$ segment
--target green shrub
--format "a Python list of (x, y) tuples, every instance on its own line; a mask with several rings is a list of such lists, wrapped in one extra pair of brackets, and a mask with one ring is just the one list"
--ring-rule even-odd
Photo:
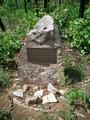
[(64, 70), (64, 74), (66, 78), (65, 82), (67, 83), (65, 84), (72, 84), (82, 81), (84, 77), (84, 74), (80, 67), (76, 64), (75, 65), (71, 64), (67, 64), (69, 65), (65, 66)]
[(90, 53), (90, 36), (89, 32), (90, 34), (90, 29), (88, 23), (88, 21), (83, 19), (77, 19), (75, 20), (70, 22), (70, 25), (68, 31), (68, 36), (70, 39), (71, 44), (70, 42), (71, 46), (71, 47), (78, 48), (82, 54), (86, 54)]
[(50, 14), (53, 16), (53, 17), (57, 25), (58, 25), (61, 36), (63, 38), (67, 37), (66, 34), (66, 29), (68, 25), (68, 16), (69, 10), (63, 6), (58, 6), (60, 7), (56, 7), (56, 9), (54, 10), (55, 11)]
[(18, 49), (20, 49), (22, 44), (22, 37), (26, 36), (26, 32), (27, 34), (33, 27), (36, 23), (37, 19), (36, 15), (32, 12), (28, 11), (30, 12), (26, 14), (24, 11), (25, 10), (19, 10), (14, 13), (8, 13), (7, 16), (5, 15), (4, 14), (2, 18), (4, 19), (6, 26), (7, 29), (5, 33), (0, 33), (1, 34), (0, 37), (1, 41), (0, 39), (0, 65), (10, 62), (8, 61), (13, 58), (15, 55)]
[(18, 40), (18, 36), (17, 36), (12, 32), (5, 32), (7, 33), (3, 33), (0, 37), (1, 38), (0, 45), (0, 64), (2, 64), (9, 61), (10, 58), (11, 60), (12, 56), (13, 58), (16, 52), (16, 50), (20, 48), (20, 41)]
[(69, 56), (66, 56), (64, 59), (64, 71), (65, 81), (64, 79), (65, 84), (73, 84), (81, 81), (84, 80), (85, 76), (85, 72), (84, 74), (85, 68), (85, 61), (80, 58), (79, 63), (78, 60), (75, 59)]
[(86, 61), (90, 61), (90, 54), (86, 56)]
[(59, 27), (60, 32), (61, 36), (65, 41), (66, 38), (69, 42), (71, 47), (74, 48), (78, 48), (78, 49), (83, 55), (86, 54), (90, 53), (90, 27), (89, 28), (90, 24), (90, 6), (88, 6), (87, 10), (85, 12), (85, 17), (82, 19), (77, 17), (80, 15), (78, 15), (79, 7), (77, 4), (69, 5), (71, 4), (62, 4), (61, 6), (57, 7), (56, 8), (52, 14), (51, 14), (54, 18)]
[(90, 17), (90, 8), (89, 6), (85, 13), (85, 17), (83, 19), (81, 18), (76, 18), (75, 20), (71, 20), (69, 23), (69, 25), (67, 33), (68, 39), (69, 39), (71, 43), (70, 42), (71, 46), (71, 47), (78, 48), (82, 54), (86, 54), (90, 53), (90, 26), (89, 28), (90, 21), (89, 23)]
[(51, 14), (53, 17), (55, 21), (58, 25), (60, 32), (61, 36), (63, 39), (67, 39), (68, 37), (67, 33), (68, 29), (70, 23), (68, 22), (72, 21), (77, 18), (78, 14), (78, 6), (76, 5), (71, 5), (67, 4), (67, 6), (64, 2), (61, 6), (57, 6), (55, 10), (54, 8), (54, 10)]
[(6, 70), (2, 70), (4, 69), (0, 68), (0, 88), (4, 88), (9, 87), (10, 83), (11, 85), (10, 78), (10, 73)]
[(89, 97), (87, 95), (84, 90), (80, 89), (73, 89), (71, 90), (70, 91), (66, 93), (66, 97), (69, 103), (71, 104), (75, 102), (77, 102), (81, 103), (81, 100), (85, 105), (90, 103), (89, 101)]
[(67, 111), (65, 120), (76, 120), (76, 116), (75, 116), (74, 112), (68, 111)]
[(0, 120), (12, 120), (11, 113), (7, 110), (0, 109)]
[(42, 112), (40, 119), (41, 120), (53, 120), (53, 116), (49, 115), (48, 113)]

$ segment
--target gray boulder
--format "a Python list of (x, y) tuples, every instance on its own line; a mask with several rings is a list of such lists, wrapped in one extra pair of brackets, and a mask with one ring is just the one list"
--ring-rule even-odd
[(42, 17), (36, 25), (34, 29), (30, 31), (27, 35), (27, 39), (31, 41), (33, 41), (40, 45), (44, 43), (45, 45), (45, 42), (52, 41), (54, 41), (56, 46), (56, 43), (59, 48), (60, 46), (60, 40), (61, 42), (60, 37), (57, 25), (55, 23), (52, 17), (48, 15), (46, 15)]

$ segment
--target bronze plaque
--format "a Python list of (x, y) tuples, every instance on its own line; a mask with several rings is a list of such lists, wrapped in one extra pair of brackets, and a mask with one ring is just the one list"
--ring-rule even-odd
[(28, 58), (29, 61), (35, 63), (43, 63), (56, 64), (57, 62), (57, 49), (55, 48), (27, 48), (27, 52)]

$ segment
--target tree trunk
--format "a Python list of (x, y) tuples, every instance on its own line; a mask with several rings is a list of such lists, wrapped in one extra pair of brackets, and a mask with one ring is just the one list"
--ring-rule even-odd
[(27, 0), (27, 8), (29, 11), (32, 7), (32, 0)]
[(51, 0), (49, 0), (44, 0), (44, 8), (47, 12), (48, 4), (50, 1)]
[(85, 0), (80, 0), (80, 10), (79, 14), (80, 18), (83, 18), (84, 16), (85, 4)]
[(61, 4), (62, 0), (59, 0), (59, 4)]
[(0, 4), (4, 3), (4, 0), (0, 0)]
[(38, 5), (38, 0), (35, 0), (35, 4)]
[(5, 27), (0, 17), (0, 27), (3, 32), (5, 32)]
[(85, 3), (86, 4), (90, 3), (89, 2), (89, 0), (86, 0)]
[(27, 0), (27, 2), (31, 2), (31, 0)]
[(48, 4), (48, 0), (44, 0), (44, 9), (47, 9)]
[(28, 12), (27, 7), (27, 2), (28, 1), (24, 0), (24, 4), (25, 12), (27, 13)]

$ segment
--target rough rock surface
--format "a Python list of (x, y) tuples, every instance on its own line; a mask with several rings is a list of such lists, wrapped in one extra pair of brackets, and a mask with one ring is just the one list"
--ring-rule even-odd
[[(57, 60), (57, 64), (34, 64), (28, 61), (27, 53), (27, 49), (28, 47), (31, 48), (55, 48), (60, 47), (60, 42), (61, 42), (59, 33), (58, 28), (55, 23), (52, 17), (48, 15), (46, 15), (42, 17), (36, 25), (33, 30), (32, 30), (27, 34), (26, 39), (27, 39), (22, 48), (20, 54), (18, 61), (18, 65), (19, 75), (24, 83), (27, 83), (32, 81), (34, 82), (38, 81), (37, 84), (42, 84), (40, 83), (47, 84), (50, 82), (56, 81), (56, 77), (55, 79), (54, 75), (60, 66), (58, 64), (58, 59), (60, 58), (56, 57), (58, 58)], [(60, 60), (59, 61), (60, 63)]]
[(57, 91), (57, 90), (50, 82), (48, 85), (48, 91), (51, 93), (56, 93)]
[(29, 85), (23, 85), (23, 92), (27, 92), (25, 91), (29, 90)]
[(52, 93), (49, 94), (44, 96), (43, 99), (42, 104), (50, 103), (54, 103), (55, 102), (56, 104), (57, 100), (54, 94)]
[(23, 98), (23, 90), (22, 89), (18, 89), (18, 90), (13, 92), (13, 95), (17, 97)]
[[(59, 33), (58, 28), (55, 23), (52, 17), (48, 15), (46, 15), (42, 17), (36, 25), (34, 29), (30, 31), (27, 35), (27, 39), (28, 39), (27, 43), (29, 44), (29, 43), (33, 46), (38, 47), (35, 45), (39, 45), (40, 48), (40, 45), (44, 45), (47, 43), (45, 42), (50, 43), (46, 45), (50, 45), (48, 46), (53, 45), (54, 45), (56, 43), (57, 43), (59, 48), (60, 46), (60, 37)], [(51, 43), (53, 42), (53, 44)]]
[(44, 90), (38, 90), (40, 91), (36, 91), (34, 94), (35, 97), (37, 97), (41, 98), (43, 95)]

